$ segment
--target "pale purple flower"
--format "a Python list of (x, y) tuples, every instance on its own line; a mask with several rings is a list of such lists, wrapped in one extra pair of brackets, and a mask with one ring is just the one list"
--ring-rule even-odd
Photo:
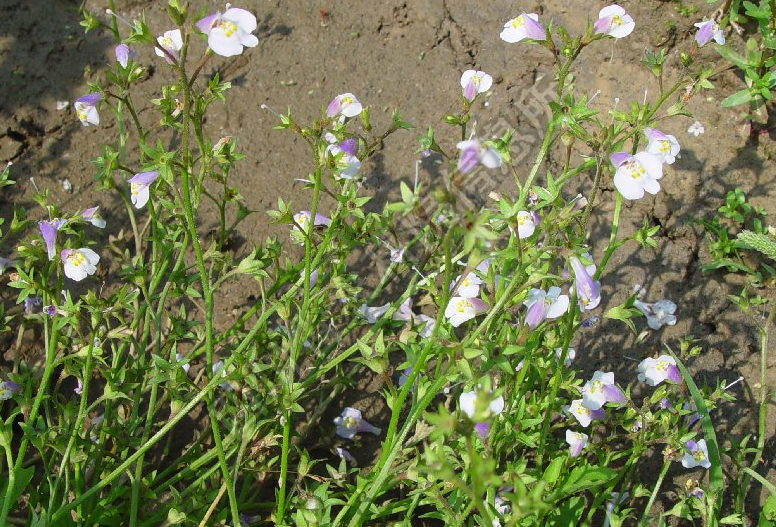
[(98, 111), (96, 107), (102, 97), (101, 93), (98, 92), (85, 95), (75, 100), (73, 105), (77, 116), (84, 126), (93, 125), (99, 125), (100, 119)]
[(351, 179), (355, 178), (361, 166), (361, 162), (356, 155), (357, 141), (354, 137), (343, 141), (338, 144), (330, 144), (326, 149), (326, 154), (336, 158), (338, 155), (336, 177), (344, 179)]
[(365, 304), (361, 304), (359, 308), (359, 312), (365, 317), (368, 323), (373, 324), (384, 314), (387, 312), (390, 307), (390, 304), (385, 304), (382, 306), (370, 307)]
[(697, 137), (705, 132), (705, 129), (703, 125), (700, 121), (696, 120), (688, 127), (687, 132)]
[(258, 45), (258, 38), (251, 33), (257, 29), (257, 19), (253, 14), (246, 10), (239, 8), (231, 8), (228, 3), (225, 13), (214, 13), (198, 21), (195, 25), (208, 36), (208, 46), (218, 55), (228, 57), (239, 55), (243, 52), (244, 47), (254, 47)]
[(340, 447), (335, 447), (335, 451), (340, 458), (344, 460), (348, 463), (353, 466), (357, 466), (357, 461), (347, 450)]
[(335, 418), (333, 422), (336, 426), (336, 434), (341, 437), (347, 439), (352, 439), (356, 434), (368, 432), (377, 435), (381, 434), (381, 429), (373, 426), (363, 419), (360, 411), (354, 408), (346, 407), (340, 416)]
[(700, 22), (694, 23), (694, 26), (698, 28), (695, 39), (699, 47), (702, 47), (713, 39), (720, 45), (724, 45), (726, 41), (723, 31), (715, 20), (711, 19)]
[(601, 298), (601, 286), (599, 281), (594, 281), (586, 268), (576, 256), (571, 256), (570, 263), (574, 273), (575, 283), (575, 288), (579, 305), (584, 310), (590, 310), (594, 309), (600, 304)]
[(596, 410), (591, 410), (583, 406), (583, 399), (577, 399), (572, 402), (570, 406), (564, 406), (564, 410), (574, 416), (581, 426), (585, 427), (589, 426), (592, 420), (600, 420), (606, 417), (605, 411), (602, 407)]
[(60, 256), (64, 264), (64, 275), (75, 281), (80, 281), (96, 272), (96, 266), (100, 259), (99, 255), (89, 248), (81, 248), (77, 249), (65, 249), (60, 252)]
[(341, 114), (344, 117), (354, 117), (360, 114), (363, 108), (361, 104), (352, 93), (345, 93), (336, 96), (329, 104), (326, 111), (327, 117), (334, 117)]
[(419, 337), (424, 338), (429, 338), (432, 334), (435, 325), (436, 319), (424, 314), (420, 314), (415, 317), (416, 324), (418, 325), (423, 324), (423, 326), (418, 333)]
[(475, 317), (479, 314), (485, 312), (488, 308), (487, 304), (478, 298), (465, 298), (456, 296), (451, 298), (445, 310), (445, 316), (450, 322), (453, 327), (457, 327), (463, 323)]
[(544, 28), (538, 21), (538, 15), (533, 13), (521, 13), (520, 15), (510, 20), (504, 24), (504, 28), (500, 34), (500, 38), (509, 43), (515, 43), (525, 39), (529, 39), (541, 41), (546, 39), (546, 33)]
[(635, 23), (632, 17), (619, 5), (615, 4), (600, 9), (599, 18), (594, 24), (594, 34), (605, 34), (618, 39), (627, 36), (632, 33), (635, 27)]
[(56, 239), (58, 230), (67, 223), (66, 220), (56, 218), (51, 220), (43, 220), (38, 223), (40, 232), (44, 241), (46, 247), (48, 258), (50, 261), (56, 253)]
[(25, 315), (32, 315), (42, 310), (42, 298), (38, 297), (27, 296), (23, 302)]
[(136, 51), (131, 50), (126, 44), (122, 43), (117, 45), (115, 49), (115, 56), (118, 63), (124, 68), (126, 68), (128, 64), (130, 58), (136, 58)]
[[(576, 352), (575, 348), (568, 347), (564, 361), (564, 366), (569, 368), (576, 357)], [(555, 356), (559, 361), (562, 355), (563, 348), (559, 347), (555, 349)]]
[(669, 135), (652, 128), (646, 128), (645, 132), (648, 142), (646, 152), (659, 156), (666, 164), (673, 164), (680, 150), (680, 146), (675, 136)]
[[(293, 216), (294, 220), (302, 230), (303, 232), (307, 232), (311, 216), (310, 211), (301, 211)], [(323, 215), (316, 213), (313, 225), (314, 227), (323, 226), (327, 226), (331, 224), (331, 219)], [(292, 230), (297, 231), (298, 229), (295, 224)]]
[(81, 379), (77, 377), (77, 386), (73, 389), (74, 393), (78, 395), (82, 395), (83, 387), (83, 383)]
[(581, 452), (589, 443), (589, 438), (587, 434), (572, 431), (570, 429), (566, 431), (566, 441), (569, 445), (569, 449), (570, 457), (575, 457), (579, 456)]
[(662, 157), (643, 151), (632, 156), (625, 152), (619, 152), (610, 155), (610, 160), (617, 169), (614, 178), (614, 185), (623, 197), (630, 200), (643, 198), (645, 191), (651, 194), (657, 194), (661, 187), (658, 181), (663, 176)]
[(596, 371), (593, 375), (592, 379), (585, 384), (582, 389), (582, 403), (584, 407), (590, 410), (597, 410), (601, 408), (607, 403), (614, 403), (621, 404), (625, 403), (627, 399), (624, 393), (614, 382), (614, 372), (606, 372)]
[(518, 227), (518, 237), (521, 239), (525, 239), (531, 236), (535, 231), (536, 225), (537, 223), (534, 215), (527, 211), (519, 211), (516, 216), (516, 219)]
[(136, 209), (140, 209), (146, 205), (150, 197), (150, 185), (158, 178), (159, 174), (157, 171), (150, 171), (148, 172), (138, 173), (128, 180), (130, 187), (130, 198), (132, 203)]
[(0, 382), (0, 401), (7, 400), (11, 398), (21, 387), (20, 385), (10, 380), (5, 380), (7, 381)]
[(684, 416), (686, 426), (688, 429), (696, 422), (700, 419), (700, 414), (696, 410), (694, 401), (691, 401), (682, 403), (682, 410), (690, 412), (689, 414)]
[(403, 258), (405, 250), (404, 248), (399, 249), (388, 246), (390, 253), (389, 260), (393, 263), (399, 263), (403, 262)]
[(82, 219), (89, 222), (94, 226), (98, 228), (104, 228), (106, 224), (105, 220), (100, 216), (98, 212), (99, 206), (88, 208), (80, 212)]
[(504, 397), (500, 395), (496, 399), (483, 391), (472, 390), (472, 391), (462, 393), (459, 397), (459, 408), (470, 419), (474, 419), (477, 415), (477, 422), (475, 422), (475, 429), (480, 437), (487, 437), (489, 429), (489, 424), (487, 420), (503, 412), (505, 405)]
[(707, 469), (712, 466), (708, 457), (708, 449), (704, 438), (697, 442), (690, 440), (685, 444), (686, 450), (681, 461), (684, 468), (694, 468), (700, 466)]
[(638, 366), (638, 380), (645, 382), (650, 386), (656, 386), (665, 381), (680, 385), (682, 381), (681, 375), (677, 367), (674, 359), (668, 355), (662, 355), (656, 359), (649, 357), (643, 360)]
[(674, 314), (677, 308), (676, 304), (670, 300), (664, 299), (658, 301), (652, 304), (645, 303), (637, 299), (634, 302), (633, 306), (646, 316), (649, 327), (654, 330), (658, 330), (664, 325), (676, 325), (677, 319)]
[(502, 159), (496, 149), (480, 142), (477, 138), (465, 141), (462, 141), (457, 144), (457, 148), (461, 151), (458, 161), (457, 168), (461, 173), (466, 174), (470, 172), (479, 164), (481, 164), (488, 168), (499, 168), (502, 164)]
[(412, 300), (408, 297), (399, 307), (393, 314), (392, 319), (397, 321), (410, 322), (411, 325), (414, 317), (414, 313), (412, 311)]
[[(154, 50), (157, 55), (164, 58), (171, 65), (173, 62), (169, 55), (178, 60), (178, 51), (182, 50), (183, 42), (181, 31), (178, 29), (177, 29), (167, 31), (162, 35), (158, 37)], [(170, 53), (168, 54), (163, 51), (163, 49)]]
[(491, 88), (493, 80), (491, 76), (484, 72), (469, 69), (465, 71), (462, 75), (460, 83), (463, 90), (463, 94), (466, 100), (470, 102), (474, 100), (478, 94), (487, 92)]
[(526, 315), (525, 321), (531, 329), (536, 328), (544, 319), (554, 319), (560, 317), (567, 311), (569, 304), (569, 296), (561, 294), (561, 290), (558, 286), (553, 286), (547, 291), (540, 289), (533, 288), (529, 291), (524, 304), (528, 309)]

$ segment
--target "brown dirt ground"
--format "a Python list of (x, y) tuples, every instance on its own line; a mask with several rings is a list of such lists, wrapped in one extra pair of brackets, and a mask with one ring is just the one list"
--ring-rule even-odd
[[(503, 130), (504, 121), (516, 126), (522, 135), (537, 137), (546, 117), (531, 116), (524, 105), (527, 96), (551, 88), (552, 68), (544, 51), (527, 45), (506, 45), (498, 36), (504, 21), (523, 10), (553, 17), (575, 33), (606, 4), (599, 0), (584, 6), (556, 0), (518, 4), (448, 0), (388, 0), (384, 2), (247, 0), (238, 5), (258, 14), (260, 46), (234, 61), (215, 57), (204, 71), (223, 70), (233, 84), (227, 106), (218, 106), (208, 119), (207, 130), (213, 140), (228, 135), (236, 137), (246, 158), (238, 164), (234, 179), (250, 208), (260, 211), (245, 221), (239, 235), (245, 243), (259, 241), (271, 233), (286, 237), (286, 230), (269, 226), (264, 211), (273, 207), (278, 196), (293, 200), (301, 210), (308, 198), (293, 179), (305, 177), (311, 168), (304, 143), (285, 133), (272, 130), (277, 118), (259, 107), (263, 103), (281, 112), (290, 107), (300, 121), (312, 121), (335, 94), (350, 91), (371, 108), (378, 129), (387, 125), (394, 107), (421, 132), (430, 124), (452, 141), (439, 118), (457, 108), (460, 72), (471, 67), (489, 72), (496, 79), (486, 107), (480, 100), (475, 109), (478, 135), (485, 136)], [(606, 321), (580, 336), (577, 361), (587, 369), (614, 367), (624, 376), (635, 376), (635, 362), (620, 357), (640, 359), (685, 334), (695, 335), (704, 351), (688, 364), (698, 383), (730, 382), (742, 375), (747, 382), (734, 388), (739, 400), (722, 406), (713, 416), (719, 430), (737, 437), (754, 431), (754, 401), (759, 381), (758, 337), (752, 325), (725, 296), (740, 291), (741, 278), (720, 272), (705, 275), (699, 268), (710, 260), (706, 244), (694, 218), (710, 218), (728, 191), (740, 185), (752, 203), (774, 214), (774, 132), (750, 136), (744, 133), (740, 109), (722, 109), (718, 103), (743, 85), (734, 71), (727, 71), (715, 78), (716, 89), (691, 101), (692, 110), (707, 130), (698, 138), (688, 135), (689, 117), (667, 120), (663, 131), (676, 135), (682, 145), (681, 158), (666, 171), (661, 192), (624, 209), (623, 232), (628, 233), (641, 224), (645, 215), (660, 227), (657, 250), (631, 248), (616, 254), (604, 279), (605, 309), (620, 303), (638, 283), (645, 288), (647, 301), (668, 297), (679, 305), (677, 326), (652, 333), (643, 343), (634, 345), (632, 336), (618, 322)], [(50, 190), (52, 201), (70, 212), (100, 203), (110, 225), (116, 226), (125, 214), (96, 189), (90, 159), (99, 152), (102, 139), (116, 135), (114, 120), (104, 112), (102, 126), (83, 128), (71, 109), (56, 111), (57, 100), (72, 101), (87, 91), (86, 82), (103, 82), (106, 63), (113, 61), (113, 45), (107, 34), (81, 32), (75, 1), (8, 0), (0, 10), (0, 162), (13, 161), (12, 176), (19, 185), (3, 194), (2, 212), (8, 220), (11, 202), (32, 209), (33, 182)], [(603, 42), (585, 51), (576, 68), (576, 93), (601, 91), (593, 105), (605, 111), (616, 96), (625, 105), (657, 92), (652, 77), (638, 64), (645, 48), (666, 47), (668, 80), (676, 77), (680, 67), (678, 53), (689, 46), (693, 23), (716, 8), (701, 0), (687, 2), (700, 10), (689, 18), (681, 16), (675, 2), (659, 0), (625, 1), (620, 2), (637, 22), (636, 32), (624, 40)], [(364, 167), (365, 185), (379, 207), (396, 193), (398, 180), (411, 181), (417, 146), (415, 132), (395, 134)], [(117, 0), (117, 12), (130, 20), (144, 12), (152, 32), (160, 34), (169, 27), (165, 1)], [(163, 63), (148, 50), (141, 50), (139, 62), (153, 66), (134, 100), (152, 97), (170, 77)], [(590, 240), (597, 257), (603, 249), (613, 202), (611, 185), (604, 187)], [(224, 312), (231, 315), (247, 303), (253, 284), (239, 281), (219, 299)], [(776, 480), (774, 426), (776, 415), (772, 408), (765, 460), (771, 463), (770, 481)], [(507, 173), (494, 173), (493, 188), (510, 188)], [(210, 12), (224, 7), (219, 1), (194, 1), (192, 11), (204, 5)], [(713, 50), (704, 48), (700, 56), (718, 67), (721, 63)], [(424, 160), (421, 180), (433, 179), (434, 164)], [(89, 0), (86, 5), (94, 12), (104, 12), (104, 2)], [(769, 385), (776, 386), (776, 367), (770, 360)], [(156, 115), (148, 108), (139, 117), (152, 124)], [(528, 145), (524, 163), (529, 164), (537, 145)], [(206, 214), (200, 219), (206, 229), (215, 219)], [(65, 178), (74, 185), (71, 193), (62, 189)], [(562, 161), (560, 151), (551, 156), (556, 165)], [(741, 45), (741, 38), (731, 34), (734, 45)]]

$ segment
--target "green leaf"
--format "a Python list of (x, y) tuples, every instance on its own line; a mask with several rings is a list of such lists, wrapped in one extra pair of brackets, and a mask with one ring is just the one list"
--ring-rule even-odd
[(741, 69), (747, 69), (753, 66), (749, 64), (746, 58), (732, 50), (730, 47), (722, 45), (717, 45), (715, 44), (714, 48), (723, 58), (732, 63)]
[(35, 472), (35, 466), (31, 466), (27, 468), (22, 468), (14, 471), (15, 477), (14, 487), (10, 499), (6, 499), (8, 490), (8, 478), (4, 477), (2, 482), (0, 485), (0, 501), (4, 501), (10, 504), (13, 508), (20, 496), (24, 493), (28, 491), (28, 487)]
[(715, 497), (714, 505), (716, 510), (716, 516), (719, 516), (722, 503), (722, 494), (724, 486), (719, 447), (717, 441), (716, 435), (705, 401), (685, 366), (670, 348), (667, 349), (676, 362), (677, 367), (680, 371), (695, 404), (696, 410), (699, 416), (707, 445), (709, 460), (711, 466), (708, 471), (709, 475), (709, 489)]
[(575, 467), (565, 479), (561, 487), (557, 490), (548, 498), (548, 502), (555, 502), (582, 491), (592, 489), (606, 484), (617, 476), (617, 472), (611, 468), (596, 466), (582, 466), (580, 467)]
[(721, 102), (721, 106), (726, 107), (731, 107), (747, 103), (753, 99), (755, 94), (753, 93), (751, 89), (747, 88), (736, 93), (728, 97)]

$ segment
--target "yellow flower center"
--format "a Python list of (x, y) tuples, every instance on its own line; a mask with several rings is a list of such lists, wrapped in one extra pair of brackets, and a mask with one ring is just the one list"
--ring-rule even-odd
[(472, 308), (472, 304), (467, 300), (465, 299), (461, 299), (458, 303), (457, 308), (458, 313), (463, 313), (466, 309), (471, 308)]
[(626, 165), (626, 171), (633, 179), (637, 179), (641, 178), (645, 176), (645, 171), (643, 167), (639, 162), (635, 161), (628, 161)]
[(624, 22), (620, 15), (614, 15), (612, 18), (612, 26), (621, 26)]
[(171, 37), (167, 36), (161, 36), (160, 41), (161, 45), (166, 48), (173, 48), (174, 46)]
[(73, 266), (78, 267), (86, 261), (85, 257), (81, 253), (77, 251), (73, 251), (66, 257)]
[(667, 371), (669, 366), (668, 362), (667, 362), (663, 360), (658, 360), (655, 365), (655, 369), (662, 372), (666, 372)]
[(660, 140), (658, 141), (659, 145), (659, 149), (658, 147), (660, 153), (669, 153), (670, 151), (670, 142), (667, 140)]
[(85, 121), (87, 118), (87, 113), (84, 106), (79, 103), (79, 104), (76, 105), (76, 110), (77, 116), (81, 121)]
[(225, 36), (230, 37), (237, 32), (238, 28), (234, 23), (227, 20), (221, 20), (217, 26), (224, 32)]
[(139, 193), (143, 186), (136, 182), (132, 182), (130, 185), (131, 195), (135, 196)]
[(345, 428), (352, 429), (357, 427), (358, 426), (358, 422), (356, 418), (352, 417), (345, 417), (343, 420), (343, 424)]
[(596, 381), (592, 381), (589, 389), (590, 393), (593, 393), (602, 392), (603, 386), (601, 382), (597, 380)]
[(519, 16), (511, 20), (511, 23), (512, 27), (516, 29), (525, 24), (522, 15)]
[(698, 449), (692, 453), (692, 455), (696, 462), (701, 462), (706, 459), (706, 455), (705, 454), (702, 450)]

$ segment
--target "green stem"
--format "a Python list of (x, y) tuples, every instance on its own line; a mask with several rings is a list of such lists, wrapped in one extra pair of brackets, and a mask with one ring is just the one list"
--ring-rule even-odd
[[(59, 333), (55, 323), (51, 328), (49, 318), (44, 316), (44, 337), (46, 356), (46, 360), (43, 374), (26, 423), (35, 430), (41, 405), (46, 395), (50, 379), (53, 372)], [(13, 476), (21, 470), (30, 440), (25, 432), (20, 444), (13, 470), (9, 465), (9, 477), (2, 508), (0, 512), (0, 525), (5, 525), (7, 520), (10, 509), (15, 505), (11, 502), (11, 498), (14, 494), (16, 481)], [(44, 297), (44, 304), (50, 300)]]
[[(189, 176), (191, 169), (191, 155), (189, 143), (189, 133), (191, 117), (191, 106), (193, 95), (185, 69), (185, 62), (188, 45), (188, 35), (186, 35), (186, 41), (181, 53), (180, 61), (178, 65), (180, 84), (184, 93), (183, 127), (181, 141), (181, 150), (183, 167), (180, 172), (186, 224), (194, 251), (199, 272), (205, 307), (206, 368), (209, 375), (212, 370), (214, 344), (213, 339), (213, 297), (208, 274), (205, 266), (202, 249), (197, 233), (193, 210)], [(212, 397), (208, 396), (206, 400), (215, 447), (219, 455), (219, 463), (227, 490), (232, 518), (235, 525), (239, 525), (239, 517), (234, 486), (232, 485), (229, 471), (224, 454), (220, 431), (213, 404)]]
[(615, 207), (613, 215), (611, 231), (609, 241), (605, 250), (604, 255), (599, 265), (593, 278), (595, 280), (599, 279), (613, 253), (619, 245), (616, 242), (620, 216), (622, 208), (623, 198), (619, 192), (616, 192)]
[(662, 485), (663, 480), (671, 464), (671, 459), (665, 459), (660, 473), (658, 479), (655, 484), (651, 495), (647, 505), (644, 510), (642, 517), (637, 527), (642, 527), (646, 526), (649, 519), (649, 513), (652, 507)]

